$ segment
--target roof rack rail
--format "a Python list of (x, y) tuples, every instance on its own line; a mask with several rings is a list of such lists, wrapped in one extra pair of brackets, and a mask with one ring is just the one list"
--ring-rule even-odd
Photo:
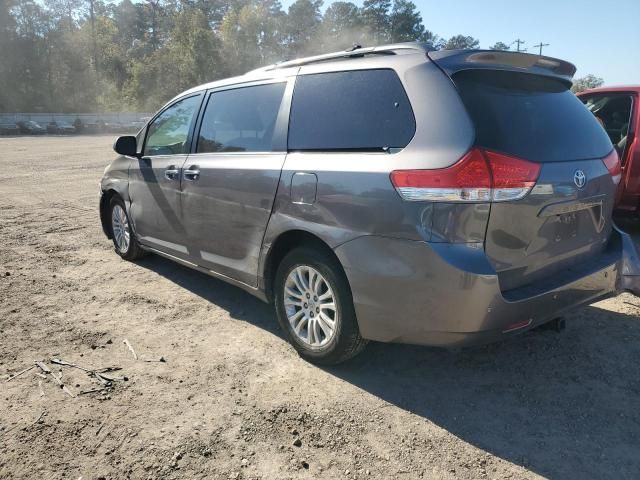
[(409, 42), (407, 43), (402, 43), (371, 47), (362, 47), (357, 44), (345, 50), (331, 53), (283, 61), (247, 72), (247, 75), (262, 72), (283, 68), (301, 66), (325, 61), (363, 57), (367, 55), (395, 55), (399, 51), (413, 50), (425, 52), (428, 50), (421, 44), (416, 42)]

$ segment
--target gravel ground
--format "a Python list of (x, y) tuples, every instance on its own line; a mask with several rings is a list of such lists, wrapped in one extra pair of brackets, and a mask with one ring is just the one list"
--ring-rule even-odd
[[(138, 479), (441, 478), (445, 479), (554, 478), (639, 478), (640, 469), (640, 299), (627, 294), (585, 307), (567, 317), (567, 329), (561, 334), (546, 330), (529, 332), (505, 343), (454, 352), (412, 346), (372, 344), (355, 361), (335, 368), (319, 368), (302, 361), (281, 338), (270, 308), (237, 288), (152, 255), (134, 264), (119, 259), (101, 231), (97, 210), (98, 179), (112, 156), (110, 137), (0, 138), (0, 296), (0, 479)], [(92, 369), (111, 366), (123, 368), (105, 375), (126, 377), (101, 392), (79, 393), (101, 387), (97, 379), (78, 369), (52, 365), (52, 356)], [(34, 363), (44, 359), (55, 374), (61, 369), (72, 398), (57, 386), (49, 374), (40, 377), (36, 368), (7, 383), (5, 379)], [(122, 340), (127, 338), (139, 357), (137, 361)]]

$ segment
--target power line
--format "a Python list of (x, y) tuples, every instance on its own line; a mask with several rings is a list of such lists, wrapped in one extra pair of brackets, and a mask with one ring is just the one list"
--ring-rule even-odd
[(514, 43), (517, 44), (517, 52), (523, 52), (527, 50), (525, 49), (521, 50), (520, 45), (525, 43), (526, 42), (518, 38), (513, 42), (510, 45), (510, 46), (514, 44)]
[(539, 44), (535, 45), (532, 46), (534, 47), (538, 47), (539, 49), (539, 55), (542, 56), (542, 48), (551, 45), (547, 43), (544, 43), (540, 42)]

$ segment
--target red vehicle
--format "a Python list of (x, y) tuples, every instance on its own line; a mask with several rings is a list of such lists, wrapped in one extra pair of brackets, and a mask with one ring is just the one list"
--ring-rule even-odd
[(605, 87), (588, 90), (577, 94), (580, 99), (598, 119), (605, 129), (618, 153), (622, 164), (622, 179), (619, 192), (618, 209), (640, 215), (640, 86), (626, 86), (622, 87)]

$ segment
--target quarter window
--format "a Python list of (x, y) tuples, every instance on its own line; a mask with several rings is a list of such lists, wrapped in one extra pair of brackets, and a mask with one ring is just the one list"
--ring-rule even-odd
[(148, 131), (147, 139), (144, 150), (144, 155), (152, 156), (155, 155), (170, 155), (188, 153), (187, 141), (189, 136), (189, 131), (194, 114), (200, 103), (200, 96), (196, 95), (182, 100), (172, 105), (162, 112), (149, 126)]
[(379, 69), (304, 75), (297, 77), (292, 103), (288, 146), (289, 150), (379, 150), (389, 148), (401, 148), (407, 145), (415, 133), (415, 121), (409, 100), (397, 75), (393, 70)]
[(273, 139), (276, 123), (285, 88), (286, 83), (274, 83), (264, 85), (245, 87), (215, 92), (209, 98), (203, 118), (198, 140), (197, 153), (214, 152), (268, 152), (274, 150)]

